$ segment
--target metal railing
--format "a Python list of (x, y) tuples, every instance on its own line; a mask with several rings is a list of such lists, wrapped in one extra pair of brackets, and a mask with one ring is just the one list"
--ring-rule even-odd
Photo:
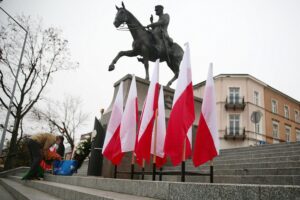
[(243, 110), (244, 109), (246, 104), (245, 105), (244, 97), (241, 97), (237, 96), (235, 97), (226, 97), (225, 106), (226, 109), (232, 109), (234, 110), (239, 109)]
[(244, 140), (246, 138), (245, 131), (245, 127), (243, 128), (236, 128), (226, 127), (225, 129), (225, 133), (224, 138), (227, 139), (240, 139)]

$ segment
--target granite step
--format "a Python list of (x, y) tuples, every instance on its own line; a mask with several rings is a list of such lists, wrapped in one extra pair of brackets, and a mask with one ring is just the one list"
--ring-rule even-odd
[[(214, 178), (214, 182), (217, 183), (226, 183), (245, 184), (250, 184), (271, 185), (293, 185), (300, 186), (300, 175), (215, 175)], [(209, 183), (210, 181), (210, 177), (206, 176), (186, 176), (186, 181), (189, 182), (204, 182)]]
[(53, 182), (74, 185), (84, 185), (87, 187), (123, 193), (152, 197), (152, 198), (173, 200), (178, 199), (192, 200), (197, 199), (197, 200), (208, 199), (228, 199), (235, 200), (239, 199), (270, 200), (280, 200), (284, 199), (287, 200), (300, 198), (300, 186), (290, 185), (272, 185), (250, 184), (235, 184), (213, 183), (214, 184), (206, 183), (184, 183), (176, 182), (137, 180), (117, 179), (90, 177), (77, 177), (79, 176), (66, 177), (47, 175), (45, 180)]
[(109, 191), (105, 191), (91, 188), (72, 185), (54, 182), (44, 181), (23, 181), (19, 178), (21, 177), (13, 176), (9, 176), (9, 179), (13, 180), (20, 183), (24, 182), (23, 184), (27, 186), (38, 190), (47, 193), (51, 194), (59, 198), (67, 200), (81, 199), (110, 200), (149, 200), (154, 198), (150, 198), (144, 197), (131, 195), (114, 192)]
[(300, 147), (296, 147), (298, 148), (290, 148), (274, 149), (270, 149), (272, 150), (266, 149), (258, 150), (246, 151), (240, 152), (236, 150), (229, 153), (223, 153), (221, 151), (219, 156), (224, 157), (239, 155), (255, 155), (275, 153), (282, 152), (293, 152), (297, 151), (298, 152), (300, 151)]
[(300, 150), (298, 151), (289, 151), (281, 150), (283, 151), (275, 152), (268, 152), (256, 154), (253, 154), (249, 153), (245, 155), (246, 154), (239, 154), (239, 153), (227, 155), (220, 155), (214, 158), (214, 160), (229, 160), (236, 159), (253, 158), (259, 158), (268, 157), (285, 156), (289, 156), (300, 155)]
[(55, 197), (51, 195), (32, 188), (23, 183), (17, 182), (13, 180), (5, 178), (0, 178), (0, 181), (1, 183), (7, 191), (11, 192), (10, 193), (15, 199), (20, 200), (59, 200), (60, 198)]
[[(253, 157), (248, 158), (236, 159), (225, 159), (219, 160), (221, 159), (215, 160), (213, 161), (214, 165), (231, 164), (235, 164), (252, 163), (269, 162), (283, 162), (296, 161), (300, 162), (300, 153), (299, 155), (287, 156), (278, 156), (270, 157), (252, 158)], [(192, 162), (190, 161), (186, 163), (188, 164), (192, 164)], [(207, 163), (203, 165), (209, 165), (209, 163)]]
[[(300, 162), (298, 161), (292, 161), (286, 162), (282, 161), (284, 162), (264, 162), (248, 163), (228, 164), (219, 164), (215, 165), (214, 163), (214, 170), (241, 170), (259, 168), (257, 169), (274, 168), (300, 168)], [(186, 163), (186, 170), (193, 170), (197, 171), (208, 170), (210, 169), (210, 166), (208, 164), (202, 165), (199, 167), (195, 168), (193, 165), (191, 160), (188, 160)], [(162, 169), (166, 170), (178, 170), (182, 167), (179, 165), (174, 167), (170, 166), (167, 166)]]
[[(300, 168), (294, 167), (296, 168), (288, 167), (286, 168), (263, 168), (237, 169), (214, 169), (214, 175), (300, 175)], [(186, 171), (196, 172), (200, 172), (206, 174), (207, 174), (211, 171), (207, 170), (196, 170), (195, 168), (191, 169), (192, 168), (187, 168)], [(179, 171), (182, 169), (179, 167), (177, 168), (172, 168), (164, 169), (164, 171)]]
[[(261, 168), (243, 169), (238, 169), (234, 170), (234, 169), (223, 170), (219, 169), (220, 170), (214, 170), (214, 174), (217, 175), (300, 175), (300, 168), (296, 168), (298, 167), (294, 168)], [(209, 173), (209, 171), (201, 171), (204, 173)]]
[(235, 148), (219, 150), (221, 154), (225, 154), (233, 152), (242, 152), (253, 151), (270, 150), (287, 149), (299, 148), (300, 146), (300, 142), (296, 142), (292, 143), (288, 143), (270, 144), (260, 145), (256, 146), (244, 147)]
[(12, 169), (0, 172), (0, 178), (3, 177), (5, 177), (9, 175), (15, 175), (17, 173), (26, 173), (28, 171), (29, 167), (28, 167), (22, 166), (24, 167), (19, 167)]
[(17, 200), (3, 187), (0, 183), (0, 199), (5, 200)]
[[(293, 185), (300, 186), (300, 175), (214, 175), (214, 183), (219, 183), (240, 184), (250, 184), (269, 185)], [(208, 176), (192, 176), (186, 175), (185, 177), (185, 181), (188, 182), (209, 183), (210, 183), (210, 177)], [(163, 176), (162, 179), (164, 181), (181, 181), (181, 175), (171, 177), (169, 176)], [(146, 179), (148, 180), (152, 180), (152, 176), (147, 176)]]

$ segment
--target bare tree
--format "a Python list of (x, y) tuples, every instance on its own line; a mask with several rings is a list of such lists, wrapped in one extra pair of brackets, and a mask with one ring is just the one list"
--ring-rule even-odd
[(62, 103), (58, 102), (52, 103), (54, 102), (48, 102), (47, 109), (40, 109), (34, 108), (33, 111), (34, 117), (42, 122), (47, 123), (51, 132), (58, 132), (64, 136), (67, 140), (70, 145), (72, 150), (74, 149), (74, 142), (75, 134), (78, 129), (83, 126), (88, 117), (88, 114), (82, 112), (81, 108), (82, 102), (80, 98), (71, 96), (66, 96)]
[[(15, 94), (12, 104), (11, 115), (13, 119), (13, 123), (12, 136), (10, 142), (8, 157), (5, 163), (5, 169), (13, 168), (13, 156), (15, 154), (20, 123), (25, 116), (41, 98), (41, 95), (53, 74), (61, 70), (67, 70), (78, 67), (78, 63), (71, 62), (70, 56), (70, 52), (68, 48), (68, 41), (62, 38), (61, 31), (55, 28), (51, 28), (43, 29), (40, 21), (38, 22), (33, 20), (29, 17), (21, 16), (23, 17), (17, 17), (19, 22), (28, 30), (28, 38), (24, 52), (24, 56), (17, 83)], [(0, 25), (0, 47), (1, 51), (0, 70), (0, 108), (4, 111), (8, 109), (9, 100), (12, 94), (12, 88), (15, 77), (17, 66), (22, 44), (24, 37), (14, 22), (8, 21), (7, 26)]]

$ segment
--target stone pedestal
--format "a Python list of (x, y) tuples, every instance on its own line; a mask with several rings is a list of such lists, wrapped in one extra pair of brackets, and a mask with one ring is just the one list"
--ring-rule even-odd
[[(125, 107), (132, 79), (132, 75), (128, 74), (114, 84), (114, 95), (110, 105), (105, 111), (100, 121), (106, 130), (107, 125), (109, 121), (112, 109), (121, 81), (123, 81), (123, 90), (124, 100), (123, 104)], [(143, 107), (144, 101), (146, 97), (150, 83), (150, 82), (146, 80), (136, 76), (137, 91), (138, 101), (138, 107), (139, 115), (141, 114)], [(167, 87), (164, 87), (165, 111), (166, 121), (168, 121), (170, 114), (172, 106), (172, 102), (175, 90)], [(195, 134), (197, 126), (199, 119), (201, 109), (202, 99), (198, 98), (199, 97), (194, 97), (195, 110), (196, 116), (196, 120), (194, 121), (193, 134), (193, 144), (194, 142)], [(113, 177), (114, 167), (109, 160), (104, 158), (103, 164), (102, 175), (105, 177)], [(118, 170), (125, 171), (130, 171), (131, 156), (131, 152), (126, 154), (123, 158), (122, 163), (118, 166)], [(118, 175), (119, 178), (129, 178), (129, 176), (123, 175)], [(167, 165), (169, 164), (171, 163), (167, 163)]]

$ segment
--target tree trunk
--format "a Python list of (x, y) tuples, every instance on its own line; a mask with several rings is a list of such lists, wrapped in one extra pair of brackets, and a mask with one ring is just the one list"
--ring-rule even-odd
[(9, 150), (8, 153), (8, 157), (6, 159), (4, 167), (4, 170), (7, 170), (13, 168), (15, 165), (15, 161), (17, 149), (17, 143), (18, 131), (20, 123), (20, 114), (17, 114), (16, 118), (15, 119), (13, 131), (12, 136), (10, 142)]

